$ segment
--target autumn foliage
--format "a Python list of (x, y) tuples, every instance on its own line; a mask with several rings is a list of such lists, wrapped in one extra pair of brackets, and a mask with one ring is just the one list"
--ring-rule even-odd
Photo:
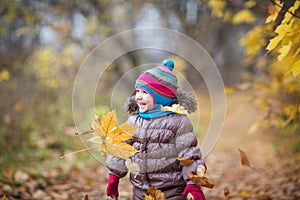
[(106, 153), (126, 160), (137, 152), (134, 147), (126, 143), (125, 141), (131, 139), (136, 130), (135, 126), (124, 123), (120, 125), (117, 124), (117, 120), (115, 111), (111, 111), (101, 117), (101, 120), (98, 119), (97, 114), (91, 126), (91, 131), (94, 136), (87, 141), (90, 141), (99, 144), (98, 151)]
[[(234, 14), (232, 9), (228, 6), (231, 2), (209, 0), (208, 5), (213, 9), (212, 14), (216, 17), (222, 17), (224, 21), (235, 24), (248, 24), (252, 27), (245, 36), (240, 38), (240, 44), (244, 49), (244, 62), (248, 64), (251, 71), (255, 71), (256, 75), (252, 81), (254, 90), (252, 102), (256, 103), (259, 107), (265, 110), (266, 114), (262, 117), (262, 121), (258, 124), (253, 125), (253, 131), (260, 127), (264, 126), (273, 127), (279, 130), (293, 135), (299, 128), (298, 124), (300, 115), (300, 81), (299, 77), (300, 71), (300, 42), (299, 38), (300, 30), (300, 0), (292, 1), (269, 0), (266, 12), (268, 14), (263, 21), (259, 19), (254, 11), (260, 2), (252, 0), (244, 2), (243, 9)], [(249, 78), (249, 73), (244, 75)], [(296, 152), (299, 145), (296, 145)]]

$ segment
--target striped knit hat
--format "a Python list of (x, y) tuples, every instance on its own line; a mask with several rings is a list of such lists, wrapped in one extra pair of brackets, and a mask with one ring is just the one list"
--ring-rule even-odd
[(174, 62), (171, 60), (164, 60), (161, 66), (150, 69), (144, 72), (140, 75), (136, 81), (135, 87), (139, 87), (147, 91), (153, 97), (154, 101), (155, 104), (159, 104), (164, 106), (168, 106), (172, 104), (174, 99), (176, 98), (176, 94), (178, 86), (177, 85), (177, 78), (174, 73), (173, 71), (174, 67)]

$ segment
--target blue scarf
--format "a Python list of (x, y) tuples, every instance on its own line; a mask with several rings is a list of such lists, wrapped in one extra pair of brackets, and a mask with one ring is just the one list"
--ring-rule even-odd
[(167, 111), (163, 111), (161, 110), (161, 106), (157, 104), (155, 108), (142, 113), (143, 112), (138, 111), (140, 117), (147, 119), (151, 119), (158, 118), (165, 116), (166, 116), (173, 113), (174, 112)]

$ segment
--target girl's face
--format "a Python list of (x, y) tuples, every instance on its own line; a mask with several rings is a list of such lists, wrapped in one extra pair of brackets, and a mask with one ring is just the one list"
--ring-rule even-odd
[(155, 108), (154, 100), (152, 96), (146, 91), (141, 88), (137, 87), (136, 89), (135, 100), (139, 108), (140, 112), (144, 113), (145, 112), (149, 110), (151, 110)]

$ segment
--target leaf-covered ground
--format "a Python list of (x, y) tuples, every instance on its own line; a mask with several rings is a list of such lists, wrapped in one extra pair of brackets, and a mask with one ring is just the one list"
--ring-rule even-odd
[[(205, 160), (208, 166), (208, 171), (206, 175), (214, 182), (215, 186), (213, 189), (204, 188), (207, 199), (251, 199), (266, 200), (270, 199), (293, 200), (300, 199), (300, 160), (299, 156), (286, 153), (284, 146), (278, 145), (279, 142), (266, 130), (260, 130), (253, 133), (249, 133), (249, 129), (252, 124), (260, 119), (263, 115), (262, 111), (247, 103), (247, 96), (238, 94), (234, 94), (228, 97), (227, 117), (222, 135), (216, 147), (213, 151)], [(107, 171), (102, 164), (97, 162), (86, 167), (83, 163), (79, 163), (75, 166), (68, 165), (50, 170), (46, 169), (40, 173), (32, 173), (21, 171), (11, 171), (8, 169), (2, 171), (2, 180), (0, 180), (0, 197), (5, 195), (10, 199), (37, 199), (50, 200), (55, 199), (59, 200), (84, 199), (86, 193), (90, 199), (106, 199), (105, 195), (105, 191), (107, 180)], [(121, 180), (119, 191), (121, 200), (131, 199), (131, 192), (132, 188), (127, 177)], [(239, 149), (244, 151), (251, 167), (241, 164), (241, 157)]]

